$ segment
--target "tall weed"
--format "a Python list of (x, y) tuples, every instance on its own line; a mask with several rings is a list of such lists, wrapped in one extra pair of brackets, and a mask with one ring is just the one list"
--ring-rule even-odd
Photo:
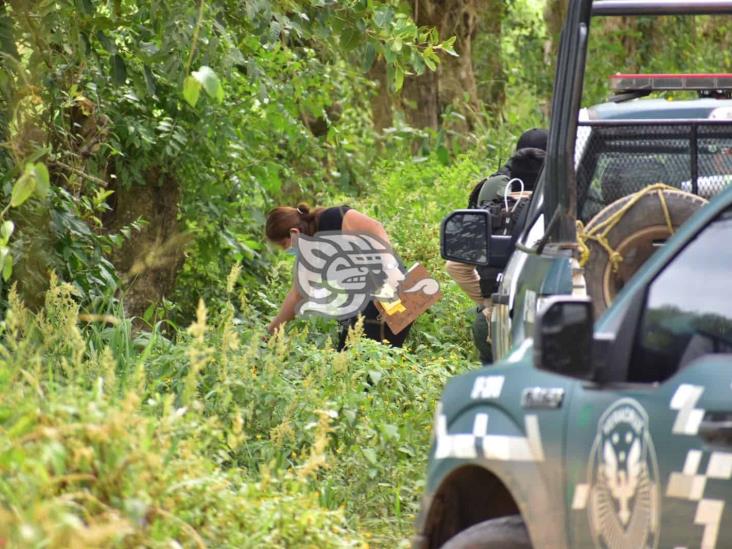
[(291, 261), (276, 257), (267, 287), (254, 287), (235, 264), (225, 282), (227, 299), (209, 304), (198, 303), (196, 320), (184, 331), (156, 320), (140, 331), (118, 311), (80, 315), (73, 287), (53, 279), (43, 311), (32, 313), (12, 291), (0, 342), (0, 537), (13, 546), (89, 547), (128, 546), (303, 546), (308, 547), (397, 546), (410, 535), (422, 487), (434, 405), (447, 378), (469, 366), (467, 300), (446, 278), (437, 254), (439, 221), (451, 207), (461, 207), (467, 190), (483, 170), (481, 164), (466, 157), (451, 167), (430, 159), (420, 165), (382, 166), (377, 175), (383, 183), (377, 196), (357, 201), (352, 205), (383, 220), (405, 262), (422, 261), (443, 284), (444, 299), (417, 321), (405, 349), (393, 349), (361, 337), (359, 327), (351, 335), (349, 349), (340, 353), (334, 350), (335, 323), (300, 319), (284, 332), (266, 340), (264, 326), (290, 282)]

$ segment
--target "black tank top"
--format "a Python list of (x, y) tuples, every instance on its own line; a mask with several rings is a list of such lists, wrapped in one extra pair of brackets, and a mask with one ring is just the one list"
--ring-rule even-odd
[(325, 231), (341, 231), (344, 216), (351, 208), (345, 204), (341, 206), (328, 208), (321, 212), (318, 221), (318, 227), (316, 232)]
[[(387, 340), (392, 346), (401, 347), (411, 329), (412, 323), (398, 334), (394, 334), (388, 326), (380, 317), (380, 314), (372, 300), (362, 313), (364, 317), (364, 334), (368, 338), (380, 341)], [(346, 205), (337, 207), (333, 207), (323, 210), (319, 218), (317, 232), (324, 231), (341, 231), (344, 215), (352, 208)], [(341, 321), (341, 328), (337, 350), (344, 350), (349, 326), (355, 325), (358, 316), (354, 315), (354, 317)]]

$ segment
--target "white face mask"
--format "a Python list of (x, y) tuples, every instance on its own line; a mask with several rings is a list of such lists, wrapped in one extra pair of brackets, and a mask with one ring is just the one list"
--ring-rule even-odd
[(293, 245), (286, 249), (285, 251), (288, 255), (297, 256), (297, 248)]

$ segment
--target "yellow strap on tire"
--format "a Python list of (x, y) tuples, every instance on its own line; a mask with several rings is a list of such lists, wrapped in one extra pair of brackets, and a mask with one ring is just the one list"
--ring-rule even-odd
[(622, 255), (612, 248), (607, 239), (608, 234), (621, 220), (627, 212), (648, 194), (657, 193), (659, 200), (670, 234), (674, 234), (674, 228), (664, 194), (666, 190), (678, 191), (680, 190), (663, 183), (655, 183), (633, 194), (631, 199), (627, 201), (625, 205), (605, 220), (588, 230), (584, 226), (581, 221), (577, 220), (577, 238), (580, 255), (579, 262), (581, 267), (585, 266), (590, 257), (590, 249), (587, 243), (592, 240), (598, 243), (607, 253), (612, 266), (613, 272), (616, 272), (623, 259)]

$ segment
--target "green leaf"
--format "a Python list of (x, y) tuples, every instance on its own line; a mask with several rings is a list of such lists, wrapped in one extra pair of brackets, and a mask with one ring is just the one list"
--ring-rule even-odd
[(14, 224), (11, 220), (6, 220), (0, 227), (0, 234), (5, 244), (7, 244), (14, 231)]
[(32, 154), (25, 159), (26, 163), (30, 162), (34, 163), (41, 158), (46, 155), (51, 153), (52, 149), (49, 145), (45, 147), (40, 147), (36, 149)]
[(11, 195), (11, 207), (17, 207), (21, 205), (35, 192), (39, 198), (45, 198), (48, 194), (50, 187), (49, 173), (46, 167), (43, 163), (36, 163), (28, 162), (25, 166), (23, 174), (18, 179), (14, 185)]
[(420, 55), (416, 54), (412, 56), (411, 63), (412, 67), (417, 75), (422, 75), (425, 71), (425, 64), (423, 59)]
[(18, 55), (17, 47), (14, 39), (12, 19), (8, 15), (4, 8), (0, 12), (0, 51), (11, 56), (17, 59)]
[(373, 17), (374, 18), (374, 22), (379, 28), (386, 29), (390, 25), (393, 19), (394, 15), (394, 10), (390, 7), (383, 7), (376, 10)]
[(12, 274), (13, 270), (13, 259), (12, 255), (8, 252), (5, 256), (2, 261), (3, 264), (2, 269), (2, 276), (5, 281), (9, 280)]
[(394, 68), (394, 86), (396, 91), (400, 91), (403, 86), (404, 80), (404, 71), (401, 66), (397, 65)]
[(367, 461), (373, 465), (378, 465), (378, 459), (375, 451), (371, 448), (363, 448), (362, 451)]
[(103, 31), (99, 30), (96, 34), (97, 38), (107, 52), (111, 54), (117, 54), (117, 50), (116, 46), (113, 41), (110, 40)]
[(372, 67), (376, 57), (377, 51), (375, 46), (371, 42), (366, 46), (362, 68), (363, 72), (368, 72)]
[(378, 384), (383, 375), (381, 371), (375, 370), (370, 370), (368, 373), (368, 377), (370, 382), (374, 386)]
[(357, 30), (351, 27), (347, 27), (343, 29), (340, 35), (340, 43), (342, 48), (346, 51), (352, 51), (358, 45), (360, 34)]
[(11, 195), (11, 207), (17, 207), (23, 204), (33, 193), (36, 187), (36, 181), (34, 165), (30, 163), (27, 163), (24, 172), (14, 184)]
[(384, 424), (382, 427), (382, 431), (387, 439), (399, 440), (400, 437), (398, 427), (393, 424)]
[(155, 311), (155, 303), (151, 303), (147, 308), (143, 314), (143, 319), (145, 322), (149, 322), (152, 318)]
[(439, 145), (436, 150), (436, 154), (438, 159), (440, 163), (446, 166), (449, 165), (450, 160), (449, 153), (448, 149), (443, 145)]
[(2, 246), (1, 248), (0, 246), (0, 271), (4, 270), (4, 267), (7, 259), (10, 253), (10, 249), (6, 246)]
[(149, 95), (155, 95), (156, 91), (155, 78), (152, 71), (148, 65), (144, 65), (143, 69), (143, 73), (146, 86)]
[(439, 62), (439, 57), (436, 55), (431, 47), (427, 47), (424, 51), (422, 58), (425, 64), (430, 70), (435, 71), (437, 67), (437, 63)]
[(95, 12), (95, 10), (91, 0), (81, 0), (78, 2), (81, 8), (81, 11), (86, 15), (93, 15)]
[(455, 57), (459, 57), (459, 55), (454, 49), (454, 45), (456, 38), (455, 36), (452, 36), (437, 47), (450, 55)]
[(281, 180), (279, 176), (279, 168), (276, 164), (268, 163), (265, 173), (264, 184), (269, 193), (274, 194), (278, 194), (281, 189)]
[(127, 77), (127, 73), (125, 64), (122, 58), (119, 54), (116, 54), (111, 57), (111, 75), (113, 84), (117, 86), (122, 86), (125, 82)]
[(189, 76), (185, 78), (183, 85), (183, 96), (186, 101), (191, 107), (195, 107), (200, 96), (201, 84), (197, 79), (192, 76)]
[(47, 197), (50, 189), (50, 182), (49, 173), (46, 167), (43, 163), (36, 163), (34, 166), (34, 170), (36, 181), (35, 194), (42, 199)]
[(199, 70), (192, 73), (193, 77), (201, 84), (208, 95), (219, 103), (223, 101), (224, 97), (224, 91), (221, 83), (216, 73), (209, 67), (204, 65), (199, 68)]

